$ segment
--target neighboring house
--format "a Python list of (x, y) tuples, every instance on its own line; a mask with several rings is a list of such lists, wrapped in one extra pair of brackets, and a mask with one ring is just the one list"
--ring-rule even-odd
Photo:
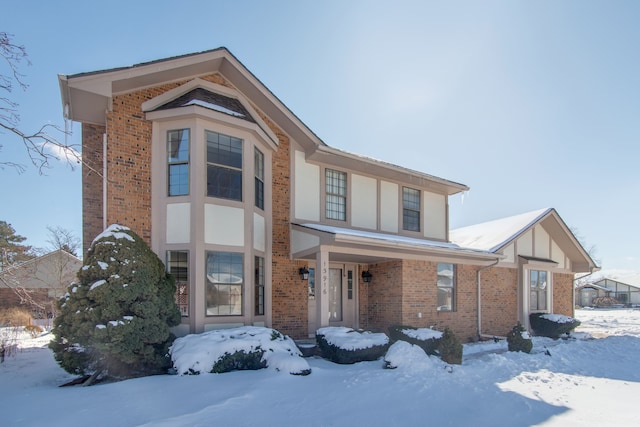
[(481, 246), (466, 240), (464, 229), (449, 234), (448, 197), (469, 189), (465, 185), (381, 161), (335, 149), (322, 141), (226, 49), (219, 49), (115, 69), (59, 77), (63, 107), (67, 118), (82, 123), (83, 181), (83, 235), (85, 249), (106, 226), (115, 222), (130, 227), (148, 242), (178, 280), (177, 300), (184, 316), (177, 335), (240, 325), (267, 325), (298, 339), (312, 335), (318, 327), (332, 325), (384, 330), (392, 324), (450, 327), (464, 340), (477, 338), (480, 334), (505, 335), (519, 319), (526, 325), (529, 311), (552, 311), (572, 316), (573, 274), (593, 270), (596, 265), (553, 209), (523, 216), (507, 234), (485, 228)]
[(63, 250), (57, 250), (8, 268), (0, 273), (0, 308), (24, 307), (31, 311), (35, 318), (44, 318), (55, 313), (57, 300), (64, 295), (69, 284), (76, 280), (76, 275), (82, 266), (82, 261), (73, 255)]
[(636, 306), (640, 304), (640, 275), (633, 275), (613, 278), (602, 278), (592, 283), (582, 285), (576, 288), (576, 297), (575, 295), (576, 304), (585, 307), (598, 305), (594, 303), (594, 299), (602, 297), (614, 298), (619, 304)]

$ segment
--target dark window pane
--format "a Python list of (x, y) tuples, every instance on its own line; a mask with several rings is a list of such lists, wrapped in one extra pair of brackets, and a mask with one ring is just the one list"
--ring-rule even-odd
[(213, 165), (208, 165), (207, 170), (207, 195), (211, 197), (216, 197), (234, 200), (242, 200), (242, 173), (243, 172)]

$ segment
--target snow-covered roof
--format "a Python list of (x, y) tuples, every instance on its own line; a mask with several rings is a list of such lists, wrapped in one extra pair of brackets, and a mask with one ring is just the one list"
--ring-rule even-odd
[(483, 250), (462, 247), (455, 243), (415, 238), (393, 234), (388, 234), (361, 230), (337, 227), (321, 224), (305, 223), (307, 224), (293, 224), (309, 229), (332, 234), (342, 240), (347, 240), (351, 242), (365, 243), (381, 243), (388, 247), (423, 250), (428, 250), (430, 249), (445, 252), (455, 252), (460, 255), (465, 254), (475, 256), (490, 257), (495, 260), (495, 255)]
[(533, 225), (553, 210), (552, 207), (538, 210), (509, 217), (486, 222), (456, 229), (450, 231), (450, 241), (462, 247), (491, 252), (495, 252), (523, 233)]
[(633, 287), (640, 288), (640, 274), (629, 274), (631, 275), (613, 276), (605, 276), (594, 282), (599, 283), (606, 281), (604, 280), (612, 281)]

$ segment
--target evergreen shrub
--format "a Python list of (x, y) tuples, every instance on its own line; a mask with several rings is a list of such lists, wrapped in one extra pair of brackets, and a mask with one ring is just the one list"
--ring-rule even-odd
[(442, 360), (451, 364), (462, 364), (463, 349), (462, 345), (452, 330), (445, 328), (444, 332), (439, 344), (438, 351)]
[[(316, 340), (323, 358), (327, 359), (335, 363), (342, 364), (352, 364), (364, 361), (371, 361), (376, 360), (384, 356), (389, 347), (389, 341), (387, 337), (385, 344), (373, 344), (365, 348), (343, 348), (330, 342), (322, 331), (329, 330), (334, 328), (321, 328), (316, 333)], [(348, 334), (357, 334), (353, 336), (356, 343), (362, 335), (366, 341), (367, 334), (372, 335), (379, 335), (368, 332), (363, 332), (352, 330)], [(386, 336), (385, 334), (380, 334)]]
[(167, 273), (164, 264), (141, 238), (127, 227), (112, 225), (94, 240), (77, 275), (79, 282), (70, 284), (66, 295), (58, 301), (59, 315), (55, 318), (53, 331), (54, 337), (50, 345), (56, 359), (63, 369), (73, 374), (90, 375), (95, 379), (123, 379), (161, 373), (165, 373), (171, 364), (167, 354), (174, 337), (169, 328), (180, 323), (180, 313), (174, 299), (175, 289), (173, 277)]
[(519, 321), (507, 335), (508, 351), (513, 352), (519, 352), (530, 353), (532, 349), (533, 345), (532, 339), (530, 338), (528, 333), (520, 323)]

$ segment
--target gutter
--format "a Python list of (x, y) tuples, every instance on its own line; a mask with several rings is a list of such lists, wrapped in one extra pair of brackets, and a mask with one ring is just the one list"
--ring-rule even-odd
[(103, 149), (102, 182), (102, 193), (103, 201), (102, 199), (103, 210), (102, 214), (103, 214), (102, 228), (104, 231), (107, 227), (107, 152), (106, 154), (107, 146), (107, 135), (105, 132), (103, 135)]
[(482, 301), (481, 294), (481, 273), (482, 271), (497, 265), (500, 261), (500, 258), (496, 258), (496, 261), (492, 264), (479, 268), (477, 272), (477, 321), (478, 335), (480, 338), (485, 337), (494, 338), (494, 336), (482, 334), (482, 322), (481, 318), (482, 312), (481, 305)]

